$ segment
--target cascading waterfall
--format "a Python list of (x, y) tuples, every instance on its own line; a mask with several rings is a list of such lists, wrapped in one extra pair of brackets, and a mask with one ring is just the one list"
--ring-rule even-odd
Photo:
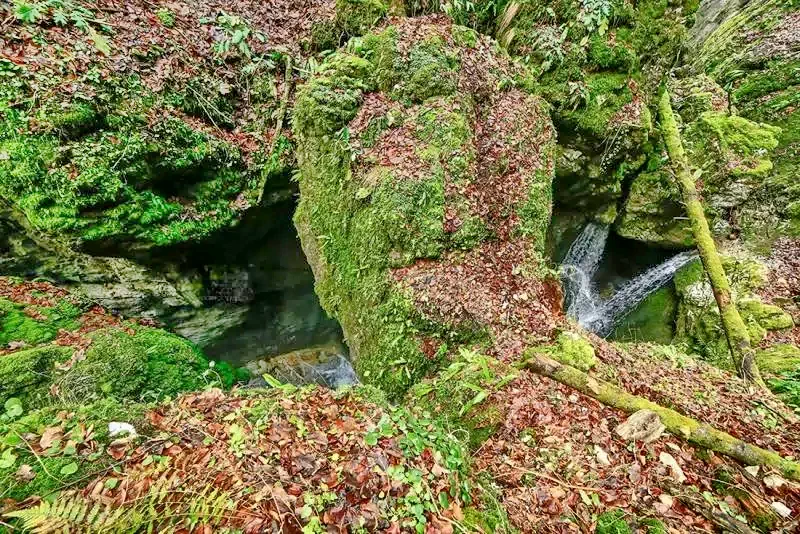
[(604, 251), (609, 233), (609, 226), (593, 223), (589, 223), (570, 247), (560, 269), (565, 280), (565, 306), (568, 315), (576, 318), (594, 314), (601, 304), (600, 299), (592, 280), (597, 270)]
[(604, 253), (609, 232), (609, 226), (593, 223), (589, 223), (571, 246), (561, 266), (561, 273), (565, 290), (565, 307), (568, 315), (578, 321), (581, 326), (603, 337), (610, 335), (617, 323), (640, 304), (648, 296), (668, 283), (679, 269), (697, 257), (693, 251), (682, 252), (656, 266), (649, 269), (625, 284), (612, 296), (605, 300), (601, 298), (593, 281), (600, 261)]

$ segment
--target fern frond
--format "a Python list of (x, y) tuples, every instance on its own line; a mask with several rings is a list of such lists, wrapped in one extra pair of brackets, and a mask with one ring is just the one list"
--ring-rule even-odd
[(520, 2), (516, 1), (510, 1), (505, 7), (501, 16), (498, 21), (497, 30), (497, 40), (506, 48), (510, 45), (513, 40), (515, 33), (514, 29), (510, 27), (520, 8)]

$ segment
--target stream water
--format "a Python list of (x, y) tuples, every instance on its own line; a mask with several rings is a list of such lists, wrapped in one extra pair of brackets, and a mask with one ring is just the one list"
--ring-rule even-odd
[(589, 222), (571, 245), (561, 265), (560, 271), (564, 287), (565, 310), (567, 314), (588, 330), (605, 337), (611, 334), (617, 324), (651, 294), (670, 282), (678, 270), (697, 257), (693, 251), (681, 252), (646, 270), (624, 283), (610, 296), (601, 295), (596, 282), (596, 275), (605, 251), (609, 235), (609, 226)]

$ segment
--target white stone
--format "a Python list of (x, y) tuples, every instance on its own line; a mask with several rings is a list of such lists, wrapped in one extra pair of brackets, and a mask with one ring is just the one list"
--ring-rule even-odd
[(109, 422), (108, 427), (109, 437), (114, 438), (123, 435), (127, 435), (130, 437), (134, 437), (138, 435), (136, 430), (134, 426), (129, 423), (123, 422)]

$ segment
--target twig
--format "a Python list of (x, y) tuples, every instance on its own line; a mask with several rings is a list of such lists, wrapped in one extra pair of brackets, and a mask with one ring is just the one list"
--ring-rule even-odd
[(63, 484), (64, 480), (52, 475), (42, 461), (41, 458), (31, 446), (29, 442), (15, 430), (13, 430), (14, 434), (21, 440), (22, 440), (30, 451), (34, 456), (46, 475), (55, 480)]
[[(573, 485), (567, 483), (559, 479), (538, 471), (520, 468), (512, 468), (515, 470), (527, 474), (531, 474), (541, 478), (543, 478), (564, 487), (571, 489), (595, 492), (600, 492), (602, 488)], [(494, 475), (498, 477), (502, 477), (510, 474), (510, 472), (502, 472)]]

